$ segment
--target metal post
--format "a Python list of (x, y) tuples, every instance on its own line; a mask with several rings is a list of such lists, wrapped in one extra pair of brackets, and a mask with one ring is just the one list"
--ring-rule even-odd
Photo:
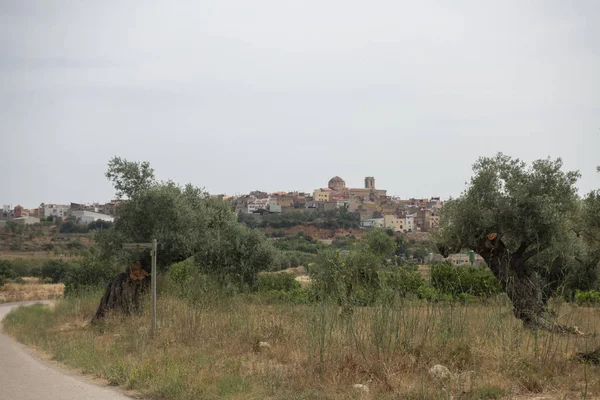
[(152, 247), (152, 265), (151, 278), (152, 300), (152, 313), (151, 330), (151, 334), (153, 338), (156, 331), (156, 292), (157, 270), (156, 264), (157, 254), (157, 240), (153, 238)]

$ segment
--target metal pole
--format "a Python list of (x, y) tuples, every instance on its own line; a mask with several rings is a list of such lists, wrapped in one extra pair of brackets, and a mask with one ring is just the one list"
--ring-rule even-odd
[(157, 254), (157, 240), (153, 238), (152, 247), (152, 266), (151, 277), (152, 299), (152, 313), (151, 330), (151, 334), (153, 338), (156, 331), (156, 292), (157, 270), (156, 264)]

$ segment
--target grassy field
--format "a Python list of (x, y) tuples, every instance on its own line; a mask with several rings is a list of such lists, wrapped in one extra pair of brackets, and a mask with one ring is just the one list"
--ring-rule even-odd
[[(560, 320), (591, 334), (584, 337), (525, 331), (502, 299), (486, 304), (447, 304), (407, 303), (375, 308), (358, 308), (350, 318), (342, 318), (336, 306), (316, 305), (261, 304), (256, 297), (210, 298), (199, 304), (191, 304), (167, 295), (161, 296), (158, 303), (158, 335), (151, 340), (148, 330), (148, 307), (143, 315), (132, 317), (110, 316), (97, 327), (88, 324), (101, 296), (97, 293), (59, 301), (52, 310), (41, 306), (20, 309), (10, 314), (5, 321), (5, 330), (24, 343), (39, 347), (61, 362), (152, 398), (167, 399), (342, 399), (362, 398), (383, 399), (478, 399), (511, 398), (567, 399), (596, 398), (600, 395), (600, 367), (578, 361), (574, 355), (578, 351), (589, 350), (600, 346), (600, 309), (560, 305)], [(443, 383), (432, 380), (427, 371), (436, 363), (450, 368), (453, 377)], [(369, 393), (353, 388), (354, 384), (366, 384)]]
[(4, 303), (24, 301), (35, 300), (45, 300), (58, 299), (63, 296), (64, 286), (62, 283), (56, 284), (41, 284), (39, 278), (22, 278), (26, 283), (8, 283), (0, 287), (0, 303)]

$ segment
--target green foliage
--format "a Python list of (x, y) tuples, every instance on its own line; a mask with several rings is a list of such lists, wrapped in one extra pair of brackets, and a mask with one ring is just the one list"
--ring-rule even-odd
[(279, 291), (284, 291), (286, 292), (301, 288), (300, 285), (296, 280), (294, 275), (287, 273), (270, 273), (266, 274), (259, 274), (256, 283), (256, 290), (260, 292)]
[(373, 229), (368, 232), (365, 239), (367, 247), (370, 253), (371, 253), (382, 259), (387, 259), (393, 256), (396, 250), (396, 242), (394, 238), (387, 234), (385, 230), (381, 229)]
[(106, 260), (102, 260), (93, 257), (89, 257), (84, 259), (79, 263), (70, 266), (64, 275), (64, 281), (65, 287), (64, 292), (66, 296), (79, 294), (83, 290), (88, 290), (106, 286), (108, 282), (114, 278), (119, 273), (126, 269), (120, 268)]
[(13, 272), (14, 277), (40, 276), (41, 272), (41, 267), (44, 261), (35, 259), (15, 259), (10, 261), (6, 260), (4, 261), (10, 264), (10, 267)]
[(396, 249), (395, 254), (398, 256), (406, 256), (408, 249), (408, 248), (404, 240), (403, 236), (397, 236), (396, 238), (395, 236), (396, 245)]
[[(519, 268), (540, 277), (538, 288), (544, 300), (561, 291), (567, 296), (579, 288), (587, 288), (596, 284), (599, 257), (589, 257), (593, 253), (581, 242), (584, 235), (580, 230), (593, 216), (580, 212), (581, 221), (575, 219), (582, 207), (575, 185), (580, 175), (577, 171), (562, 172), (562, 159), (548, 159), (535, 161), (530, 165), (502, 154), (489, 158), (480, 158), (473, 166), (474, 174), (467, 189), (459, 198), (448, 201), (442, 210), (438, 240), (443, 254), (470, 249), (481, 255), (485, 253), (485, 237), (491, 233), (496, 233), (508, 255), (499, 261), (502, 265), (497, 271), (510, 269), (509, 259), (519, 263)], [(507, 281), (502, 284), (508, 287), (515, 275), (505, 274)], [(590, 200), (590, 211), (594, 208)]]
[[(260, 232), (248, 228), (238, 223), (236, 216), (231, 210), (230, 204), (217, 198), (212, 198), (204, 191), (191, 185), (180, 186), (172, 182), (156, 182), (149, 164), (132, 162), (114, 157), (109, 164), (109, 170), (106, 175), (114, 184), (118, 195), (125, 195), (130, 199), (119, 206), (119, 215), (112, 229), (98, 231), (96, 235), (100, 259), (130, 262), (135, 257), (149, 257), (138, 252), (122, 250), (122, 244), (129, 242), (150, 242), (156, 238), (160, 244), (157, 263), (159, 268), (164, 270), (175, 263), (174, 279), (182, 281), (192, 268), (197, 270), (194, 276), (203, 273), (216, 277), (218, 281), (252, 286), (258, 272), (272, 268), (276, 253), (273, 247)], [(182, 270), (178, 263), (194, 257), (194, 261)]]
[(274, 246), (280, 250), (291, 251), (296, 251), (315, 254), (324, 246), (316, 240), (309, 236), (302, 234), (298, 234), (294, 236), (290, 236), (278, 237), (278, 239), (272, 241)]
[(381, 287), (389, 294), (399, 297), (408, 297), (413, 296), (418, 298), (421, 294), (421, 288), (426, 287), (427, 283), (419, 273), (403, 268), (396, 268), (392, 269), (379, 271), (379, 278), (381, 283)]
[(579, 305), (600, 305), (600, 291), (591, 290), (589, 291), (577, 291), (575, 295), (575, 302)]
[(119, 206), (119, 217), (116, 221), (113, 229), (98, 231), (96, 238), (102, 258), (109, 258), (116, 255), (126, 260), (128, 253), (121, 249), (123, 242), (150, 242), (156, 238), (160, 244), (157, 263), (159, 267), (163, 268), (202, 252), (211, 240), (220, 235), (221, 231), (235, 222), (235, 216), (226, 203), (220, 200), (211, 198), (203, 191), (190, 185), (182, 187), (170, 182), (153, 185), (150, 189), (139, 193), (128, 202)]
[(464, 248), (478, 250), (480, 246), (480, 239), (491, 232), (497, 233), (512, 252), (524, 244), (528, 247), (543, 249), (553, 246), (555, 242), (563, 239), (567, 230), (567, 217), (576, 207), (577, 191), (575, 184), (580, 175), (577, 171), (562, 172), (562, 159), (534, 161), (530, 167), (518, 159), (513, 159), (502, 154), (492, 158), (482, 157), (473, 165), (474, 175), (467, 190), (458, 198), (447, 202), (441, 212), (440, 230), (443, 241), (452, 248), (459, 250)]
[(0, 260), (0, 276), (3, 276), (10, 279), (14, 276), (14, 271), (13, 273), (11, 262), (7, 260)]
[(345, 307), (370, 304), (376, 299), (380, 287), (378, 271), (381, 265), (381, 260), (379, 254), (373, 253), (364, 248), (359, 248), (344, 254), (339, 250), (329, 248), (319, 252), (316, 262), (310, 271), (312, 281), (311, 288), (314, 292), (317, 299), (333, 301)]
[(117, 199), (125, 196), (130, 198), (151, 188), (155, 184), (154, 171), (148, 162), (131, 162), (125, 159), (118, 157), (113, 157), (108, 164), (108, 169), (105, 175), (109, 180), (113, 182), (116, 192)]
[(261, 232), (246, 227), (234, 221), (227, 224), (206, 239), (205, 246), (195, 258), (202, 271), (216, 277), (221, 282), (228, 281), (243, 285), (253, 286), (258, 272), (271, 269), (276, 256), (276, 251)]
[(187, 259), (178, 263), (173, 264), (169, 269), (168, 274), (169, 279), (176, 284), (181, 285), (190, 280), (191, 277), (199, 271), (196, 265), (193, 256)]
[(301, 304), (308, 304), (311, 300), (309, 291), (303, 288), (299, 287), (291, 290), (272, 290), (264, 292), (259, 293), (261, 298), (265, 299), (269, 302), (278, 303)]
[(82, 234), (87, 233), (89, 232), (89, 228), (87, 224), (80, 224), (75, 221), (71, 220), (67, 220), (61, 224), (59, 228), (59, 232), (62, 233), (78, 233)]
[(431, 265), (431, 283), (434, 288), (442, 293), (457, 296), (463, 294), (479, 297), (490, 297), (500, 292), (500, 284), (488, 268), (455, 266), (448, 263), (440, 263)]
[(87, 228), (91, 231), (107, 229), (110, 229), (114, 225), (113, 222), (101, 220), (99, 219), (97, 220), (89, 223)]
[(254, 215), (240, 214), (238, 217), (240, 223), (244, 223), (249, 227), (270, 227), (276, 229), (282, 229), (305, 224), (313, 225), (320, 228), (333, 229), (344, 228), (344, 229), (360, 227), (360, 220), (358, 214), (350, 213), (344, 207), (339, 209), (328, 211), (306, 210), (298, 210), (290, 213), (272, 214), (265, 214), (258, 221)]
[(5, 281), (14, 277), (14, 273), (10, 262), (6, 260), (0, 260), (0, 286), (4, 285)]
[(316, 254), (302, 252), (300, 251), (279, 251), (276, 255), (273, 264), (273, 270), (283, 270), (289, 268), (294, 268), (300, 266), (308, 267), (308, 265), (314, 262), (316, 258)]
[(41, 272), (41, 277), (51, 279), (53, 283), (64, 282), (67, 272), (71, 266), (67, 262), (60, 260), (48, 260), (42, 265)]

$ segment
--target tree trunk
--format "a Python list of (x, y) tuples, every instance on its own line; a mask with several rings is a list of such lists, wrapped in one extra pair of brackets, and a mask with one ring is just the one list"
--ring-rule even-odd
[(132, 268), (127, 268), (126, 272), (118, 274), (107, 286), (98, 308), (91, 321), (92, 324), (103, 318), (108, 310), (113, 310), (128, 315), (141, 312), (141, 294), (148, 288), (150, 283), (149, 274), (142, 266), (139, 259)]
[(539, 275), (525, 262), (533, 255), (524, 253), (525, 246), (511, 254), (497, 235), (491, 234), (483, 239), (478, 252), (486, 262), (489, 268), (499, 281), (503, 290), (507, 294), (513, 305), (513, 312), (516, 318), (522, 319), (527, 327), (534, 327), (543, 321), (546, 311), (547, 299), (542, 290), (543, 285)]
[(524, 322), (524, 326), (531, 329), (542, 329), (559, 333), (583, 334), (575, 327), (570, 327), (558, 324), (547, 307), (549, 295), (544, 292), (544, 282), (538, 274), (527, 262), (531, 257), (539, 253), (539, 249), (527, 251), (528, 243), (522, 243), (519, 249), (513, 253), (509, 252), (505, 245), (496, 234), (490, 234), (482, 239), (477, 252), (486, 262), (490, 269), (500, 282), (502, 288), (513, 304), (513, 312), (516, 318), (520, 319)]

